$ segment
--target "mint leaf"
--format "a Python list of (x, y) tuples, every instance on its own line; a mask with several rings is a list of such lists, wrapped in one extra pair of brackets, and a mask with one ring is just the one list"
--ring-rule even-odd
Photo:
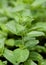
[[(12, 22), (8, 22), (6, 25), (7, 29), (12, 33), (17, 35), (21, 34), (21, 32), (25, 30), (25, 27), (20, 25), (14, 21), (10, 21)], [(20, 28), (21, 28), (21, 29), (20, 30)]]
[(15, 44), (15, 40), (13, 39), (10, 39), (6, 40), (5, 44), (8, 46), (13, 47)]
[[(27, 60), (29, 55), (29, 51), (26, 49), (19, 49), (19, 48), (15, 50), (14, 49), (13, 53), (16, 59), (16, 62), (21, 63), (19, 62), (23, 62)], [(23, 53), (24, 53), (24, 54), (23, 55)]]
[(32, 31), (28, 33), (27, 32), (27, 36), (33, 37), (44, 36), (44, 33), (39, 31)]
[(39, 65), (45, 65), (46, 64), (46, 60), (42, 61), (44, 62), (39, 63)]
[(38, 65), (36, 63), (29, 59), (30, 60), (28, 60), (23, 64), (26, 65)]
[(39, 41), (35, 39), (32, 39), (28, 40), (26, 43), (25, 41), (25, 46), (30, 49), (35, 46), (39, 43)]
[(43, 58), (39, 53), (35, 52), (30, 52), (30, 58), (35, 61), (41, 62), (43, 59)]
[(15, 65), (46, 65), (46, 0), (0, 0), (0, 65), (10, 65), (8, 64)]
[(7, 49), (5, 49), (3, 56), (9, 61), (14, 64), (17, 64), (15, 60), (15, 58), (12, 51)]
[(33, 6), (35, 7), (40, 5), (46, 2), (46, 0), (42, 1), (44, 0), (38, 0), (40, 1), (36, 0), (35, 0), (32, 5)]

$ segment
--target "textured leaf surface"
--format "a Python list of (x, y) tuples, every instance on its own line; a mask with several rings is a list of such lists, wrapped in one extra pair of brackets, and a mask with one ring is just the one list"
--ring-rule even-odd
[(15, 49), (13, 53), (16, 59), (16, 62), (20, 62), (18, 63), (23, 62), (27, 60), (29, 55), (29, 51), (26, 49), (16, 49), (16, 51)]
[(25, 28), (22, 26), (18, 24), (13, 21), (9, 22), (6, 24), (7, 29), (14, 34), (20, 35), (18, 34), (21, 33)]
[(35, 52), (30, 52), (30, 58), (35, 61), (41, 62), (43, 59), (43, 58), (39, 53)]
[(23, 64), (26, 65), (38, 65), (36, 63), (29, 59), (30, 60), (28, 60)]

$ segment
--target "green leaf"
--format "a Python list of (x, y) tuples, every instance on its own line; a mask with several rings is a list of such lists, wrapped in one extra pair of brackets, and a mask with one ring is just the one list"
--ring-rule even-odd
[(16, 62), (21, 63), (19, 62), (23, 62), (27, 60), (29, 55), (29, 51), (26, 49), (19, 49), (19, 48), (13, 51), (15, 52), (13, 52), (15, 59), (16, 57)]
[(32, 39), (28, 40), (26, 43), (25, 41), (25, 46), (29, 49), (30, 49), (35, 46), (39, 43), (39, 41), (35, 39)]
[(24, 61), (24, 65), (38, 65), (36, 63), (29, 59), (29, 61), (28, 59), (25, 63)]
[(7, 33), (4, 32), (0, 30), (0, 38), (3, 38), (7, 36)]
[(46, 48), (42, 46), (38, 45), (35, 47), (34, 46), (34, 50), (38, 51), (36, 52), (41, 52), (46, 53)]
[(23, 3), (30, 4), (35, 0), (22, 0), (25, 2)]
[(10, 65), (8, 64), (15, 65), (46, 65), (46, 56), (45, 58), (46, 54), (46, 0), (0, 0), (0, 58), (1, 62), (0, 60), (0, 65)]
[[(14, 13), (15, 12), (23, 11), (25, 9), (25, 6), (23, 4), (19, 5), (14, 8), (13, 8), (13, 10), (10, 11)], [(12, 9), (12, 8), (11, 8)]]
[(3, 64), (6, 65), (7, 65), (7, 61), (3, 61)]
[(35, 61), (41, 62), (43, 59), (43, 58), (39, 53), (35, 52), (31, 51), (33, 52), (30, 52), (30, 57), (29, 58)]
[(7, 65), (7, 62), (6, 64), (0, 60), (0, 65)]
[(3, 31), (7, 34), (9, 32), (5, 24), (1, 24), (1, 26), (0, 26), (2, 30)]
[(4, 8), (8, 5), (8, 1), (6, 0), (0, 0), (0, 8), (4, 7)]
[(5, 49), (3, 56), (10, 62), (15, 65), (16, 64), (17, 64), (15, 59), (16, 59), (14, 56), (13, 52), (11, 50)]
[(3, 39), (0, 39), (0, 56), (2, 56), (4, 51), (4, 48), (5, 38), (1, 38)]
[(41, 65), (46, 65), (46, 60), (45, 60), (40, 63), (38, 64)]
[(46, 0), (35, 0), (32, 4), (33, 8), (34, 7), (38, 6), (46, 2)]
[(0, 65), (3, 65), (3, 63), (0, 59)]
[(15, 40), (13, 39), (10, 39), (6, 40), (5, 44), (8, 46), (13, 47), (15, 44)]
[(6, 26), (9, 31), (14, 34), (18, 35), (22, 33), (25, 29), (25, 27), (21, 25), (20, 25), (14, 21), (11, 21), (7, 23)]
[(42, 23), (44, 22), (37, 22), (32, 29), (33, 30), (43, 31), (46, 32), (46, 22)]
[(31, 40), (36, 40), (36, 38), (35, 37), (25, 36), (24, 35), (23, 39), (25, 42)]
[(8, 18), (6, 17), (0, 17), (0, 25), (7, 22)]
[(15, 46), (17, 47), (24, 48), (25, 47), (23, 41), (21, 40), (15, 40)]
[(28, 33), (27, 32), (27, 36), (34, 37), (42, 36), (46, 35), (42, 32), (38, 31), (32, 31)]

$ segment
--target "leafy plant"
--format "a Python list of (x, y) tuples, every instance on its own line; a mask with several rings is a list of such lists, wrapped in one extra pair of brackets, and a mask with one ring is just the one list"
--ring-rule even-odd
[(8, 64), (15, 65), (46, 65), (46, 0), (0, 0), (0, 65), (10, 65)]

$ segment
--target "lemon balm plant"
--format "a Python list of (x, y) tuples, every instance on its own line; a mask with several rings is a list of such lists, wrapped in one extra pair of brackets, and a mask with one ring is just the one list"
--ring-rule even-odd
[(46, 65), (46, 0), (0, 0), (0, 65), (10, 65), (8, 64), (15, 65)]

